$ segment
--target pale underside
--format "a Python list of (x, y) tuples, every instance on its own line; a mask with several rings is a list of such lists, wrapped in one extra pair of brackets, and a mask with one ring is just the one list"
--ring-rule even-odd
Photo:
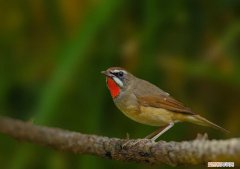
[(124, 114), (131, 119), (137, 122), (148, 125), (153, 126), (165, 126), (171, 123), (171, 122), (186, 121), (188, 117), (188, 116), (173, 112), (165, 109), (159, 108), (148, 107), (140, 106), (139, 109), (139, 111), (135, 111), (135, 110), (130, 108), (126, 111), (123, 111)]

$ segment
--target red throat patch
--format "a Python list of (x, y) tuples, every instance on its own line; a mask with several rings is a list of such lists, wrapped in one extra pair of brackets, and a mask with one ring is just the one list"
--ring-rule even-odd
[(119, 87), (113, 79), (109, 77), (107, 77), (107, 85), (110, 91), (112, 98), (114, 98), (118, 96), (120, 92), (120, 88)]

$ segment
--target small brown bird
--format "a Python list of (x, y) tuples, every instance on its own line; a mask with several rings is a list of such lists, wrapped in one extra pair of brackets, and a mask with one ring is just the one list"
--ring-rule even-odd
[(171, 97), (167, 92), (165, 92), (156, 86), (144, 80), (138, 78), (133, 75), (122, 68), (118, 67), (112, 67), (104, 71), (100, 72), (105, 75), (108, 88), (115, 104), (126, 116), (135, 121), (144, 124), (152, 126), (160, 126), (160, 129), (152, 133), (146, 137), (155, 141), (158, 137), (171, 128), (177, 122), (189, 122), (200, 125), (212, 127), (220, 130), (225, 132), (229, 132), (221, 127), (211, 122), (197, 114), (193, 112), (190, 108), (186, 107), (180, 102)]

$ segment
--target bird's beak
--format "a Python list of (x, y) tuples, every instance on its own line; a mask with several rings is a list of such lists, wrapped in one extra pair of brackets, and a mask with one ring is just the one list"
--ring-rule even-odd
[(109, 77), (112, 77), (112, 74), (107, 71), (101, 71), (102, 74)]

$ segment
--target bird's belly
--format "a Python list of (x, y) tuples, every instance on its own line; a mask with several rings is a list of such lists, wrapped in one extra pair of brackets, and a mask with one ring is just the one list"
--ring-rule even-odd
[(152, 126), (164, 126), (170, 123), (171, 122), (173, 122), (172, 117), (172, 112), (169, 111), (164, 109), (159, 108), (147, 107), (142, 107), (144, 106), (140, 107), (140, 110), (132, 109), (131, 108), (127, 110), (123, 110), (123, 112), (126, 116), (135, 121), (140, 123)]

